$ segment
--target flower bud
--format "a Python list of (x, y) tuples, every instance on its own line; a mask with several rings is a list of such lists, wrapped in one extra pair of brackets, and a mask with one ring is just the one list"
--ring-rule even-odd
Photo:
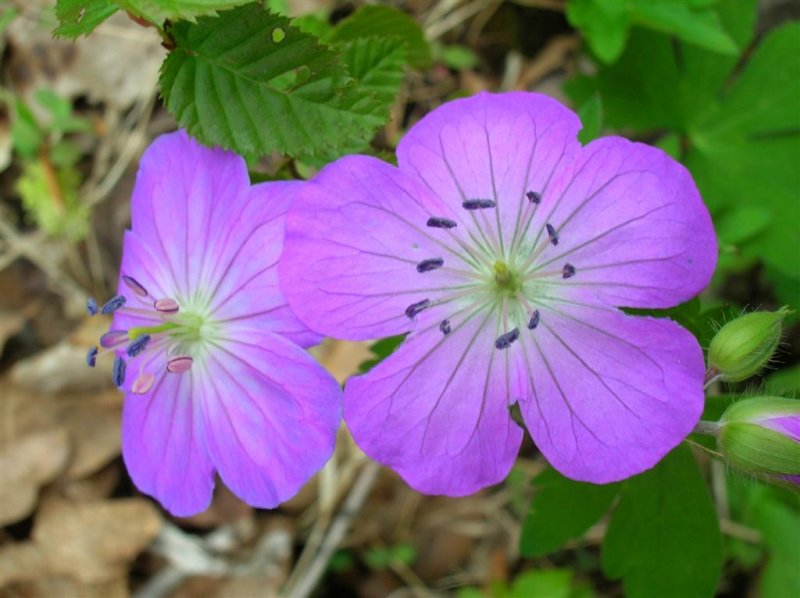
[(786, 306), (774, 312), (759, 311), (746, 314), (724, 325), (716, 334), (710, 344), (708, 354), (708, 364), (711, 371), (717, 373), (722, 381), (735, 382), (744, 380), (756, 374), (768, 363), (778, 346), (782, 330), (782, 321), (791, 312)]
[(800, 475), (800, 400), (774, 397), (761, 397), (737, 401), (726, 410), (720, 420), (719, 444), (722, 454), (733, 465), (752, 473), (768, 474), (780, 476), (785, 479)]

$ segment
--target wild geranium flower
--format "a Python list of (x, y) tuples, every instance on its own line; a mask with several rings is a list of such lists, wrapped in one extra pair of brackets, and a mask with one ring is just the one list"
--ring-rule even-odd
[[(320, 340), (293, 315), (277, 286), (277, 259), (281, 252), (285, 211), (300, 183), (278, 182), (250, 185), (244, 160), (231, 153), (202, 147), (182, 131), (157, 138), (143, 155), (132, 198), (132, 230), (125, 233), (118, 295), (100, 308), (90, 299), (88, 312), (114, 313), (112, 329), (101, 338), (99, 345), (115, 354), (113, 378), (125, 392), (122, 438), (123, 459), (138, 489), (156, 498), (174, 515), (188, 515), (204, 510), (211, 500), (215, 471), (232, 491), (252, 506), (270, 508), (291, 497), (331, 456), (340, 415), (339, 385), (302, 349)], [(86, 357), (91, 366), (99, 358), (96, 347)]]
[(715, 265), (717, 247), (710, 217), (687, 170), (658, 149), (616, 137), (601, 138), (582, 148), (575, 138), (581, 124), (575, 114), (554, 100), (532, 93), (482, 94), (446, 103), (413, 126), (398, 146), (398, 169), (371, 157), (350, 156), (329, 165), (299, 193), (287, 215), (287, 235), (279, 269), (284, 293), (301, 320), (320, 333), (348, 339), (367, 339), (410, 333), (396, 352), (368, 373), (350, 380), (345, 389), (344, 418), (356, 442), (368, 455), (396, 470), (409, 484), (423, 492), (463, 495), (502, 480), (510, 469), (521, 444), (522, 432), (508, 414), (516, 403), (538, 448), (559, 471), (575, 479), (600, 483), (618, 480), (650, 468), (691, 431), (703, 407), (703, 354), (694, 337), (671, 320), (627, 315), (619, 307), (665, 308), (691, 298), (707, 284)]

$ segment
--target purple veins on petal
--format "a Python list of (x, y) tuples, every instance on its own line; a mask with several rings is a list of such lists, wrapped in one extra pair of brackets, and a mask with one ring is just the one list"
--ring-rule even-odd
[(96, 301), (93, 297), (88, 297), (86, 305), (87, 312), (89, 316), (95, 316), (98, 312), (98, 305)]
[(446, 218), (438, 217), (430, 217), (427, 221), (426, 226), (436, 228), (450, 229), (455, 228), (458, 224), (454, 221)]
[(451, 331), (451, 327), (450, 323), (448, 319), (443, 319), (439, 325), (439, 330), (445, 335), (449, 334)]
[(518, 328), (515, 328), (510, 331), (502, 335), (495, 340), (495, 347), (498, 349), (506, 349), (514, 342), (519, 338), (519, 332)]
[(95, 367), (96, 363), (96, 359), (98, 352), (98, 347), (94, 346), (96, 347), (91, 347), (88, 351), (86, 355), (86, 362), (89, 367)]
[(121, 295), (117, 295), (104, 304), (101, 309), (101, 313), (105, 315), (109, 315), (125, 305), (126, 301), (125, 297)]
[(126, 363), (124, 359), (118, 356), (116, 356), (114, 361), (112, 373), (112, 378), (114, 383), (117, 387), (121, 387), (124, 384), (126, 375)]
[(138, 355), (145, 350), (151, 339), (150, 335), (144, 335), (131, 342), (127, 349), (127, 353), (129, 357), (134, 357)]
[(187, 372), (191, 369), (193, 362), (193, 358), (189, 356), (177, 356), (168, 360), (167, 365), (167, 371), (171, 373), (179, 374)]
[(539, 324), (540, 320), (540, 314), (539, 310), (534, 310), (528, 324), (528, 329), (532, 330), (536, 329)]
[(126, 285), (130, 289), (139, 297), (147, 297), (148, 293), (146, 289), (136, 280), (134, 278), (127, 275), (122, 275), (122, 280)]
[(414, 319), (417, 315), (425, 309), (430, 306), (431, 303), (429, 299), (424, 299), (420, 301), (415, 303), (414, 303), (407, 307), (405, 311), (405, 315), (410, 319)]
[(575, 268), (571, 263), (567, 263), (563, 266), (562, 273), (562, 279), (568, 279), (574, 276), (576, 272)]
[(157, 311), (165, 313), (175, 313), (179, 311), (179, 307), (178, 303), (174, 299), (168, 298), (163, 298), (155, 301), (154, 306)]
[(99, 342), (102, 347), (107, 348), (113, 348), (127, 342), (128, 338), (127, 331), (121, 330), (110, 330), (102, 335)]
[(526, 194), (527, 199), (532, 203), (536, 205), (538, 205), (541, 201), (541, 194), (537, 192), (533, 191), (528, 191)]
[(472, 210), (493, 208), (497, 206), (494, 200), (488, 199), (467, 199), (462, 202), (463, 209)]
[(559, 237), (558, 233), (554, 227), (550, 223), (546, 223), (546, 228), (550, 242), (555, 246), (557, 246), (559, 241)]
[(422, 273), (437, 269), (443, 266), (444, 262), (443, 258), (432, 258), (423, 260), (416, 265), (417, 272)]

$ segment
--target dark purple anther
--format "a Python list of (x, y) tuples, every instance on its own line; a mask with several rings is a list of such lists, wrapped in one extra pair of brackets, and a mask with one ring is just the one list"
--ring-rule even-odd
[(454, 221), (446, 218), (436, 217), (430, 217), (427, 222), (427, 226), (435, 228), (439, 228), (450, 229), (456, 227), (457, 223)]
[(443, 258), (429, 258), (431, 259), (426, 259), (420, 262), (416, 265), (417, 272), (421, 273), (428, 272), (434, 270), (443, 266), (444, 262)]
[(439, 325), (439, 330), (445, 335), (449, 334), (451, 331), (451, 326), (449, 320), (445, 319)]
[(114, 383), (117, 387), (121, 387), (125, 381), (126, 367), (126, 363), (121, 357), (117, 356), (114, 361), (112, 374), (112, 378)]
[(471, 210), (494, 208), (496, 205), (495, 201), (488, 199), (470, 199), (462, 201), (462, 206), (464, 209)]
[(562, 273), (562, 278), (567, 279), (572, 277), (575, 275), (576, 271), (575, 267), (571, 263), (566, 263), (563, 268)]
[(133, 278), (129, 276), (123, 274), (121, 278), (124, 283), (137, 295), (141, 297), (147, 297), (148, 293), (146, 289), (137, 281)]
[(126, 298), (121, 295), (117, 295), (104, 304), (101, 309), (101, 313), (105, 315), (111, 314), (123, 306), (126, 302)]
[(86, 357), (86, 362), (89, 367), (95, 367), (96, 363), (96, 359), (98, 352), (98, 347), (93, 347), (88, 350)]
[(550, 242), (555, 246), (558, 245), (559, 240), (559, 236), (555, 228), (551, 224), (547, 223), (546, 227)]
[(516, 327), (514, 329), (502, 335), (495, 340), (495, 347), (498, 349), (506, 349), (515, 341), (519, 338), (519, 331)]
[(100, 345), (105, 348), (112, 348), (124, 343), (128, 340), (127, 332), (122, 330), (112, 330), (103, 334), (100, 339)]
[(430, 299), (424, 299), (420, 301), (413, 304), (406, 308), (405, 315), (410, 319), (414, 319), (416, 316), (430, 305)]
[(86, 308), (89, 316), (95, 316), (98, 312), (98, 305), (96, 301), (93, 297), (87, 298)]
[(536, 205), (538, 205), (541, 201), (541, 194), (537, 192), (532, 191), (528, 191), (526, 194), (527, 199), (532, 203)]
[(540, 319), (540, 314), (539, 310), (534, 310), (527, 327), (531, 330), (533, 330), (539, 325)]
[(145, 350), (151, 339), (150, 335), (144, 335), (131, 342), (127, 349), (128, 356), (132, 357), (136, 356)]

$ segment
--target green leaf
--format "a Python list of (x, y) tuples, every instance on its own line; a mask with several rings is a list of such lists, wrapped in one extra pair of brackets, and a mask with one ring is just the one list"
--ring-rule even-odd
[(5, 10), (0, 16), (0, 35), (3, 35), (5, 31), (8, 26), (15, 18), (19, 16), (19, 10), (15, 8), (11, 8)]
[(602, 100), (598, 94), (594, 94), (591, 98), (586, 101), (578, 110), (578, 114), (583, 126), (578, 135), (578, 139), (582, 144), (586, 144), (600, 136), (602, 129)]
[(38, 123), (31, 109), (20, 99), (16, 99), (13, 104), (14, 108), (14, 112), (11, 129), (11, 139), (13, 144), (14, 150), (24, 157), (29, 158), (33, 157), (38, 151), (41, 145), (44, 141), (44, 133)]
[(534, 483), (537, 489), (528, 514), (523, 525), (520, 543), (520, 551), (522, 555), (530, 557), (543, 556), (556, 550), (569, 540), (578, 538), (607, 512), (619, 490), (618, 484), (599, 485), (577, 482), (564, 477), (553, 469), (547, 469), (535, 479)]
[(370, 346), (370, 350), (376, 357), (363, 362), (359, 367), (359, 373), (365, 373), (374, 367), (395, 351), (403, 341), (406, 335), (399, 335), (397, 336), (389, 337), (379, 340)]
[(186, 20), (193, 22), (200, 16), (214, 16), (220, 11), (225, 11), (251, 2), (254, 0), (113, 0), (118, 6), (138, 17), (160, 26), (167, 20), (175, 21)]
[(571, 25), (581, 30), (589, 45), (596, 56), (602, 61), (609, 64), (615, 62), (623, 51), (627, 40), (630, 23), (630, 16), (622, 3), (599, 0), (571, 0), (566, 6), (566, 16)]
[(413, 18), (399, 10), (388, 6), (372, 5), (365, 5), (357, 9), (354, 13), (337, 24), (328, 40), (333, 43), (347, 41), (365, 37), (399, 37), (406, 46), (408, 65), (418, 69), (428, 67), (431, 61), (431, 52), (430, 45), (426, 39), (421, 28)]
[(632, 598), (712, 597), (720, 576), (723, 558), (722, 544), (718, 521), (706, 483), (688, 447), (680, 446), (671, 453), (656, 467), (627, 481), (624, 486), (620, 502), (612, 515), (602, 551), (603, 571), (612, 579), (622, 579), (626, 595)]
[[(242, 154), (261, 155), (274, 151), (295, 156), (330, 151), (344, 144), (365, 141), (386, 121), (388, 106), (375, 98), (374, 88), (386, 89), (388, 78), (366, 69), (374, 91), (355, 85), (338, 53), (318, 44), (316, 39), (292, 27), (286, 18), (266, 12), (257, 4), (222, 13), (218, 18), (201, 17), (196, 24), (178, 23), (171, 31), (177, 46), (162, 66), (161, 87), (167, 108), (173, 113), (181, 126), (206, 143), (233, 149)], [(273, 41), (272, 31), (279, 29), (286, 35), (278, 42)]]
[(55, 36), (74, 38), (91, 33), (95, 28), (119, 9), (111, 0), (57, 0), (55, 11), (60, 24), (54, 31)]
[(452, 69), (458, 71), (470, 69), (476, 67), (480, 62), (480, 57), (468, 47), (463, 45), (453, 44), (438, 47), (437, 55), (443, 64)]
[(403, 79), (403, 67), (405, 56), (404, 44), (396, 38), (387, 38), (370, 37), (353, 39), (341, 45), (342, 58), (349, 72), (358, 82), (358, 86), (363, 90), (370, 92), (375, 99), (382, 105), (388, 107), (394, 102)]
[(721, 242), (735, 245), (747, 241), (756, 236), (768, 227), (772, 218), (771, 210), (759, 205), (746, 205), (728, 212), (716, 223), (717, 234)]
[(800, 392), (800, 364), (795, 366), (780, 370), (769, 375), (766, 380), (766, 389), (769, 394), (778, 395), (788, 395)]

